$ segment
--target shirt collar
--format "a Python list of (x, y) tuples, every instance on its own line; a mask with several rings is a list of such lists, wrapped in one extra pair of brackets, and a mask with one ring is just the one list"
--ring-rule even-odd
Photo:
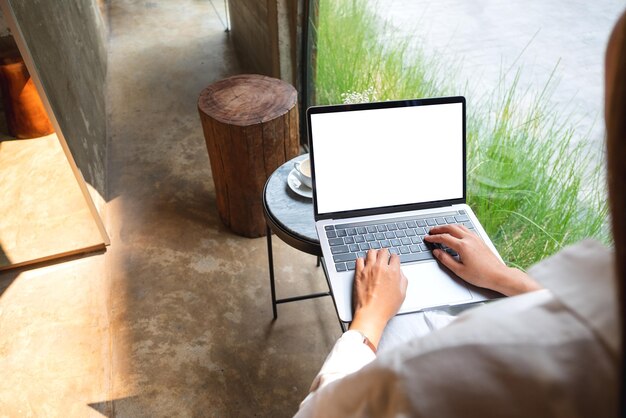
[(603, 342), (616, 357), (620, 351), (620, 336), (618, 318), (618, 294), (614, 269), (614, 252), (597, 241), (585, 240), (579, 243), (566, 248), (555, 255), (539, 263), (531, 268), (528, 274), (552, 292), (557, 299), (571, 311), (575, 313)]

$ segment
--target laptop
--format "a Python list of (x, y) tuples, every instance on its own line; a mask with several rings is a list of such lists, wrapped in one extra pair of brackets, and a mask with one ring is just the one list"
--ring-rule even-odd
[[(313, 189), (314, 215), (331, 290), (339, 318), (346, 323), (352, 321), (352, 288), (356, 258), (364, 256), (369, 248), (386, 248), (400, 256), (401, 268), (408, 280), (406, 299), (399, 310), (400, 314), (440, 307), (478, 302), (497, 297), (497, 293), (470, 285), (437, 262), (432, 255), (432, 245), (424, 242), (423, 237), (432, 226), (446, 224), (463, 224), (482, 238), (491, 250), (501, 259), (491, 241), (466, 201), (466, 101), (464, 97), (445, 97), (369, 103), (311, 107), (307, 111), (307, 118)], [(452, 249), (443, 248), (452, 255), (458, 257)]]

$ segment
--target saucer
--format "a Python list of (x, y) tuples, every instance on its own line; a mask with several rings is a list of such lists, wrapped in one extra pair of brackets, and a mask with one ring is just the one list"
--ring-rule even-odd
[(290, 189), (295, 193), (303, 197), (307, 198), (312, 199), (312, 189), (303, 184), (297, 177), (295, 174), (295, 167), (289, 174), (287, 179), (287, 183)]

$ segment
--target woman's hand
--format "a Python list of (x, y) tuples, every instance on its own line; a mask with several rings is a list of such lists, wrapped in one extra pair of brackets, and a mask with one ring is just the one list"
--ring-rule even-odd
[(515, 268), (510, 268), (503, 264), (479, 237), (464, 226), (460, 225), (444, 225), (431, 228), (424, 240), (431, 243), (436, 243), (445, 245), (458, 253), (460, 260), (459, 262), (446, 252), (440, 249), (436, 249), (432, 252), (441, 263), (467, 282), (476, 286), (493, 290), (508, 296), (512, 296), (541, 288), (541, 286), (525, 273)]
[(405, 298), (407, 285), (407, 280), (400, 268), (400, 258), (396, 255), (390, 255), (387, 249), (380, 250), (369, 250), (366, 257), (357, 259), (353, 289), (354, 316), (350, 328), (361, 332), (377, 347), (383, 331), (387, 323), (398, 311)]

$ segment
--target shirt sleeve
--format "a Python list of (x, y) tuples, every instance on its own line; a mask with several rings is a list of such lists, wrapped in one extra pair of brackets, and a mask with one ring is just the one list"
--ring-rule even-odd
[(333, 382), (359, 370), (374, 360), (376, 357), (375, 353), (366, 345), (362, 342), (363, 336), (356, 331), (349, 330), (338, 339), (330, 353), (327, 357), (320, 371), (315, 378), (311, 386), (309, 395), (303, 401), (300, 406), (302, 408), (314, 395), (316, 391)]

